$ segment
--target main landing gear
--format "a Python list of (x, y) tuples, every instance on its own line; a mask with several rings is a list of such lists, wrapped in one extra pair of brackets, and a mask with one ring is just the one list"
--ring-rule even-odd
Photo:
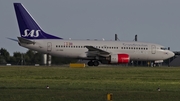
[(92, 60), (88, 62), (88, 66), (98, 66), (99, 65), (99, 61), (95, 60), (96, 61), (92, 61)]

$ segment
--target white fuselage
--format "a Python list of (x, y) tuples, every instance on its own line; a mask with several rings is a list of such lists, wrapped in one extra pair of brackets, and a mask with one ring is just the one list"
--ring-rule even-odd
[(35, 40), (31, 40), (35, 42), (35, 44), (26, 44), (20, 43), (20, 45), (29, 49), (30, 49), (44, 53), (47, 53), (56, 56), (74, 58), (78, 58), (89, 59), (88, 54), (88, 49), (84, 46), (92, 46), (99, 49), (109, 52), (111, 54), (119, 54), (123, 53), (128, 54), (131, 60), (138, 60), (145, 61), (149, 60), (150, 61), (162, 60), (167, 59), (175, 55), (174, 54), (174, 53), (168, 50), (164, 50), (166, 49), (162, 46), (157, 44), (140, 42), (130, 42), (112, 41), (102, 41), (78, 40), (67, 40), (49, 39), (39, 39)]
[[(21, 3), (14, 3), (14, 7), (19, 27), (21, 37), (18, 37), (19, 46), (20, 45), (29, 49), (48, 54), (56, 56), (73, 58), (77, 58), (90, 60), (88, 63), (89, 66), (98, 66), (99, 62), (104, 63), (129, 63), (131, 59), (132, 60), (151, 61), (157, 61), (167, 59), (175, 55), (174, 54), (174, 53), (168, 50), (167, 50), (162, 46), (157, 44), (140, 42), (132, 42), (110, 41), (100, 41), (92, 40), (94, 41), (86, 40), (62, 40), (62, 38), (49, 34), (43, 31), (33, 18), (30, 15), (26, 10)], [(10, 39), (16, 41), (18, 40)]]

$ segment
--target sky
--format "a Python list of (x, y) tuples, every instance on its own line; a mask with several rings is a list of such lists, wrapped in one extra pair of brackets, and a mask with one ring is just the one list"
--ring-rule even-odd
[(156, 43), (162, 45), (166, 47), (170, 47), (172, 51), (180, 51), (180, 5), (180, 0), (0, 0), (0, 47), (8, 50), (11, 55), (15, 52), (25, 52), (28, 50), (20, 46), (17, 43), (7, 39), (7, 37), (12, 38), (16, 38), (20, 36), (17, 22), (14, 10), (13, 3), (15, 2), (22, 3), (29, 12), (44, 31), (53, 35), (61, 37), (65, 39), (95, 39), (102, 40), (103, 37), (106, 40), (113, 40), (116, 33), (121, 41), (133, 41), (136, 34), (138, 35), (138, 41), (143, 42), (147, 42)]

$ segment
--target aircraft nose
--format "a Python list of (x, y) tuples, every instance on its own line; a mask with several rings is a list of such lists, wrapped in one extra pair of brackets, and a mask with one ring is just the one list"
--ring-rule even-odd
[(169, 52), (169, 58), (173, 57), (175, 55), (174, 52), (170, 51)]

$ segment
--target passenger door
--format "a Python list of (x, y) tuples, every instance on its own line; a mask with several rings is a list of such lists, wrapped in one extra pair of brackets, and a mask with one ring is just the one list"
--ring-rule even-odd
[(52, 48), (52, 44), (53, 43), (49, 42), (47, 44), (47, 52), (51, 52)]
[(155, 45), (151, 45), (151, 53), (154, 54), (156, 53), (156, 46)]

